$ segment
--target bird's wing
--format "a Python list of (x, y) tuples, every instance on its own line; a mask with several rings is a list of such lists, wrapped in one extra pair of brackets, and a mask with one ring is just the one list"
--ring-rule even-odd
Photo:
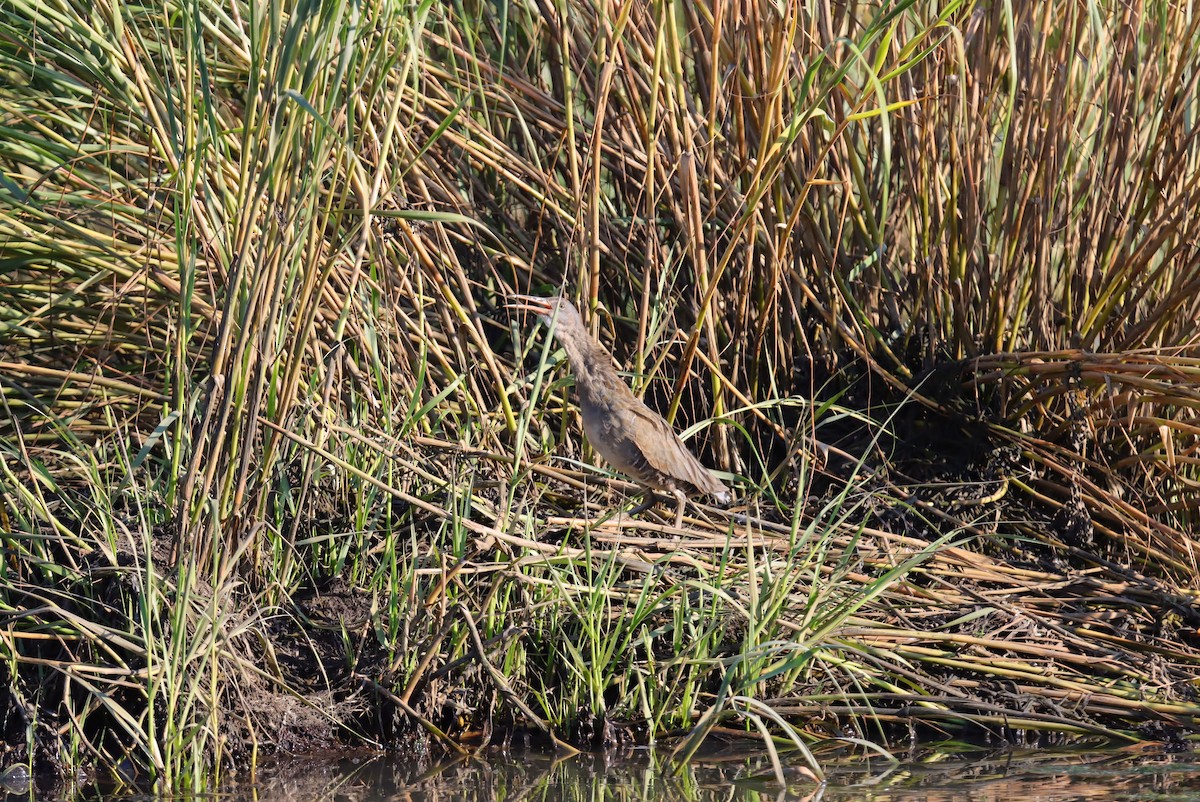
[(718, 495), (726, 491), (725, 487), (691, 452), (682, 442), (672, 427), (659, 415), (640, 401), (630, 407), (636, 435), (634, 441), (648, 465), (658, 472), (691, 485), (703, 494)]

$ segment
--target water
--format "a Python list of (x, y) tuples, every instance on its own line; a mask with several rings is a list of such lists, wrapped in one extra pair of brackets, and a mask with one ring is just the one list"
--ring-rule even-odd
[[(823, 786), (806, 778), (801, 761), (785, 759), (786, 788), (777, 785), (769, 760), (760, 752), (710, 751), (679, 772), (673, 772), (665, 753), (634, 749), (620, 756), (584, 755), (561, 757), (543, 753), (501, 754), (439, 762), (421, 771), (391, 756), (279, 761), (260, 770), (254, 779), (234, 782), (210, 798), (231, 802), (290, 802), (303, 800), (441, 802), (452, 800), (566, 802), (666, 802), (811, 800), (817, 802), (1072, 802), (1079, 800), (1181, 802), (1200, 799), (1200, 759), (1197, 755), (1116, 751), (1070, 751), (1036, 750), (976, 753), (955, 756), (934, 752), (896, 764), (859, 756), (822, 760), (828, 776)], [(58, 798), (117, 799), (87, 793)], [(31, 795), (0, 796), (0, 800), (31, 799)]]
[(542, 802), (585, 800), (687, 802), (739, 800), (762, 802), (780, 800), (913, 802), (1069, 802), (1076, 800), (1174, 800), (1200, 800), (1200, 758), (1194, 755), (1150, 754), (1122, 752), (1055, 752), (1047, 750), (977, 754), (964, 758), (935, 753), (894, 766), (881, 759), (849, 758), (825, 766), (829, 778), (824, 786), (804, 778), (799, 761), (787, 761), (788, 788), (779, 788), (765, 755), (712, 751), (676, 774), (663, 754), (640, 749), (619, 757), (586, 755), (558, 759), (548, 754), (444, 762), (419, 776), (390, 760), (344, 762), (317, 775), (310, 771), (263, 776), (257, 786), (259, 802), (308, 799), (405, 800), (412, 802), (535, 800)]

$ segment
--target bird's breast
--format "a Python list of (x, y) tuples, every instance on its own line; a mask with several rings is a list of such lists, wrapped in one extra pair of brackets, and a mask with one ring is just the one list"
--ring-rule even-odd
[(584, 431), (591, 445), (609, 462), (619, 469), (625, 469), (623, 454), (628, 449), (620, 445), (623, 438), (620, 423), (620, 415), (618, 411), (605, 405), (583, 404), (581, 410)]

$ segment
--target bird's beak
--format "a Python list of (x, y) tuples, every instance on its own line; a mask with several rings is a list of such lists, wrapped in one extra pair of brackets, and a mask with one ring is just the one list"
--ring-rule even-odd
[(532, 312), (539, 315), (550, 316), (552, 307), (547, 299), (531, 295), (511, 294), (506, 305), (507, 308), (516, 310)]

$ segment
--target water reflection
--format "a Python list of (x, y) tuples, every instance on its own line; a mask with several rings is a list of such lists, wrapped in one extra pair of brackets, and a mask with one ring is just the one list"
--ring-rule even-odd
[(394, 758), (349, 759), (282, 763), (261, 771), (255, 783), (230, 788), (224, 799), (264, 802), (307, 800), (437, 802), (448, 800), (571, 802), (660, 800), (664, 802), (812, 800), (816, 802), (901, 802), (1070, 802), (1074, 800), (1200, 800), (1200, 763), (1194, 755), (1151, 755), (1122, 752), (1035, 751), (978, 754), (968, 757), (934, 753), (898, 765), (863, 757), (825, 762), (829, 778), (824, 786), (807, 779), (798, 760), (788, 771), (788, 788), (779, 788), (768, 760), (761, 753), (709, 752), (676, 774), (663, 753), (639, 749), (621, 757), (589, 755), (560, 758), (548, 754), (495, 755), (442, 762), (419, 773)]
[[(447, 760), (420, 768), (393, 755), (279, 760), (263, 767), (255, 777), (235, 781), (206, 797), (231, 802), (305, 802), (309, 800), (352, 802), (444, 802), (448, 800), (567, 802), (779, 802), (786, 799), (825, 802), (1073, 802), (1077, 800), (1200, 802), (1200, 759), (1195, 755), (1116, 751), (1033, 750), (958, 754), (926, 750), (896, 765), (876, 757), (824, 754), (819, 757), (829, 779), (824, 785), (811, 780), (798, 757), (784, 768), (788, 786), (781, 789), (766, 755), (727, 747), (708, 751), (677, 773), (662, 751), (636, 749), (622, 755), (579, 755), (563, 757), (537, 752), (499, 753)], [(106, 796), (79, 788), (57, 797), (74, 800), (126, 799), (153, 800), (152, 796), (128, 793)], [(33, 792), (6, 794), (0, 785), (0, 802), (35, 799)]]

